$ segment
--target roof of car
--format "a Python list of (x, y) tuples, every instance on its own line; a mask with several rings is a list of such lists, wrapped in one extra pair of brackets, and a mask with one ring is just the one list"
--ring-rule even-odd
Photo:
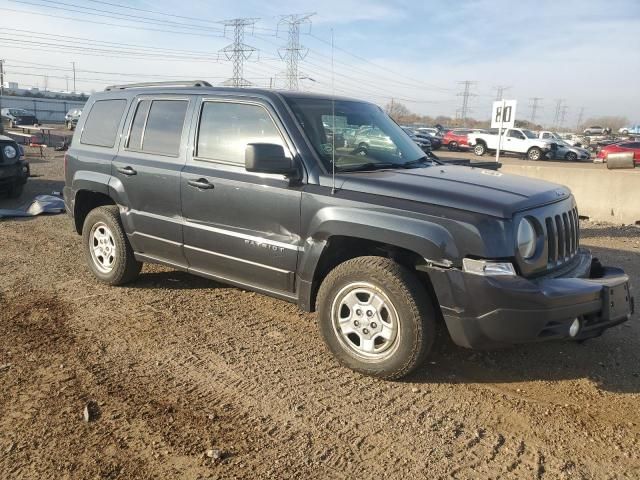
[(171, 93), (182, 94), (215, 94), (260, 96), (271, 98), (279, 96), (286, 98), (323, 99), (334, 99), (338, 101), (367, 101), (349, 97), (338, 96), (325, 93), (317, 93), (272, 89), (244, 87), (204, 86), (195, 86), (149, 85), (141, 86), (134, 84), (130, 86), (126, 85), (110, 87), (106, 91), (95, 94), (97, 96), (116, 96), (125, 92), (134, 92), (137, 94), (145, 93), (150, 95)]

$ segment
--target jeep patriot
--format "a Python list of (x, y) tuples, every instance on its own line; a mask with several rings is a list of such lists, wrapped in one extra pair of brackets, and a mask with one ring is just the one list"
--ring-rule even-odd
[[(114, 86), (90, 96), (65, 159), (65, 203), (82, 243), (89, 269), (98, 280), (114, 286), (134, 281), (144, 262), (157, 263), (297, 303), (304, 311), (316, 311), (321, 336), (338, 362), (361, 373), (391, 379), (403, 377), (419, 365), (432, 348), (437, 328), (445, 328), (455, 343), (468, 348), (488, 348), (544, 340), (592, 338), (630, 318), (633, 308), (628, 276), (620, 268), (604, 266), (580, 245), (578, 207), (568, 188), (539, 180), (462, 166), (447, 166), (431, 160), (377, 105), (351, 99), (297, 92), (215, 87), (200, 81)], [(335, 141), (339, 135), (366, 127), (381, 132), (379, 141), (358, 145)]]

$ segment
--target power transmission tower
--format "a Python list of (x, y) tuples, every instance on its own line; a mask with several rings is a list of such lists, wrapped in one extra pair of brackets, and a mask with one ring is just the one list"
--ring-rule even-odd
[(581, 106), (577, 121), (576, 126), (576, 130), (579, 130), (583, 120), (584, 112), (585, 108)]
[(298, 61), (304, 59), (308, 51), (300, 45), (300, 26), (306, 24), (311, 25), (310, 17), (316, 13), (309, 13), (307, 14), (294, 14), (282, 16), (278, 26), (283, 25), (288, 25), (288, 41), (287, 46), (279, 50), (279, 55), (286, 62), (287, 68), (286, 72), (287, 80), (287, 86), (289, 90), (299, 90), (298, 82), (299, 78), (298, 65)]
[(563, 128), (565, 124), (566, 115), (569, 108), (567, 105), (563, 105), (560, 112), (560, 122), (559, 127)]
[(254, 25), (258, 19), (256, 18), (238, 18), (230, 20), (221, 22), (225, 27), (225, 34), (228, 27), (233, 27), (233, 42), (225, 47), (221, 51), (228, 60), (232, 61), (233, 67), (233, 76), (222, 84), (237, 87), (243, 87), (251, 84), (243, 76), (243, 69), (244, 61), (250, 58), (257, 49), (244, 43), (245, 28)]
[(471, 87), (477, 83), (473, 81), (466, 80), (458, 83), (465, 86), (463, 92), (458, 93), (457, 96), (462, 96), (462, 105), (460, 109), (460, 118), (464, 126), (466, 125), (467, 115), (471, 110), (469, 106), (469, 98), (476, 95), (471, 92)]
[(556, 106), (554, 116), (553, 126), (556, 130), (559, 125), (559, 121), (562, 109), (562, 104), (564, 100), (562, 99), (557, 99), (556, 102)]
[(530, 99), (531, 103), (530, 107), (531, 109), (530, 123), (535, 124), (536, 115), (539, 108), (543, 108), (538, 106), (544, 98), (538, 97), (534, 97)]
[(504, 93), (505, 91), (510, 89), (512, 87), (508, 86), (504, 86), (501, 85), (493, 87), (496, 91), (496, 101), (502, 100), (504, 97)]

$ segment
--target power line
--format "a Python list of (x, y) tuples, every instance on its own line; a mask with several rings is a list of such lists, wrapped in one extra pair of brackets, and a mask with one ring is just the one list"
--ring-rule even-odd
[(250, 58), (256, 49), (244, 43), (245, 28), (248, 26), (253, 26), (258, 19), (253, 18), (237, 18), (223, 22), (226, 31), (227, 27), (233, 27), (233, 43), (228, 45), (221, 50), (225, 55), (228, 60), (232, 61), (233, 65), (233, 76), (223, 84), (237, 87), (250, 86), (250, 82), (243, 78), (243, 67), (244, 61)]
[(303, 59), (306, 55), (306, 50), (300, 45), (300, 26), (306, 24), (311, 25), (310, 17), (315, 13), (307, 14), (294, 14), (283, 16), (278, 24), (284, 24), (288, 26), (288, 42), (286, 46), (279, 51), (281, 57), (285, 60), (287, 68), (287, 81), (289, 90), (298, 90), (299, 82), (298, 61)]
[(462, 105), (460, 109), (460, 118), (465, 126), (466, 125), (467, 115), (470, 111), (469, 104), (469, 98), (476, 95), (470, 92), (471, 87), (477, 83), (477, 82), (466, 80), (458, 83), (464, 86), (464, 90), (456, 95), (462, 97)]
[(544, 107), (539, 106), (541, 102), (544, 99), (541, 97), (534, 97), (530, 99), (531, 103), (530, 107), (531, 109), (530, 123), (535, 124), (536, 116), (538, 109), (542, 109)]

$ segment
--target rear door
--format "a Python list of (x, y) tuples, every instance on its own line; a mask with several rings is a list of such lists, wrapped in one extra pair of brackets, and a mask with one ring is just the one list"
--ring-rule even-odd
[(267, 102), (257, 99), (222, 99), (205, 97), (198, 109), (198, 129), (195, 133), (193, 157), (189, 159), (182, 173), (181, 185), (184, 222), (184, 247), (190, 270), (242, 285), (250, 285), (285, 297), (292, 296), (298, 251), (302, 242), (300, 238), (300, 219), (301, 185), (294, 185), (282, 175), (270, 175), (247, 172), (244, 166), (244, 153), (247, 143), (273, 143), (282, 145), (289, 156), (294, 149), (276, 113)]
[(178, 267), (187, 268), (182, 247), (182, 222), (180, 206), (180, 172), (186, 162), (188, 131), (185, 120), (194, 102), (188, 96), (170, 95), (140, 95), (133, 101), (129, 111), (128, 130), (122, 147), (112, 164), (113, 188), (126, 206), (121, 215), (134, 250), (151, 260), (157, 259), (173, 264)]

